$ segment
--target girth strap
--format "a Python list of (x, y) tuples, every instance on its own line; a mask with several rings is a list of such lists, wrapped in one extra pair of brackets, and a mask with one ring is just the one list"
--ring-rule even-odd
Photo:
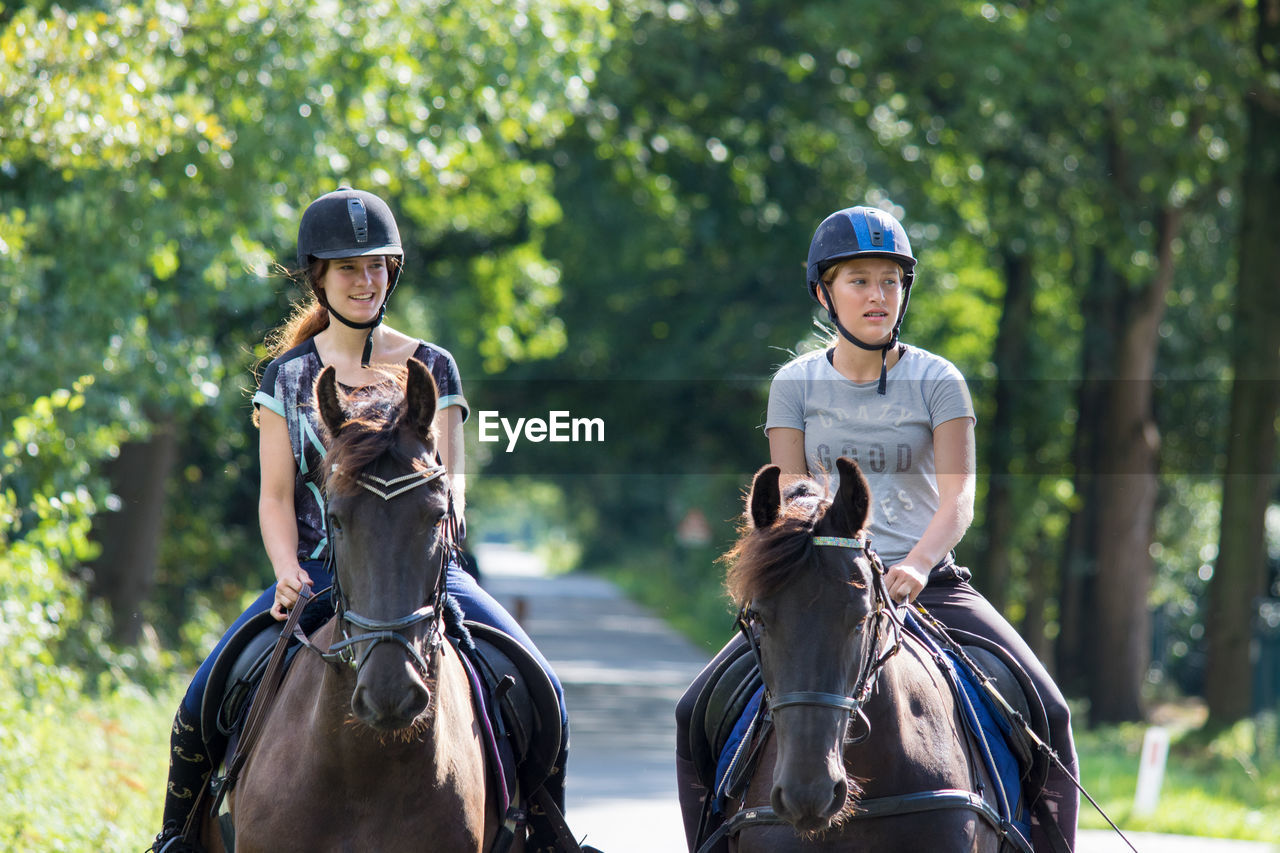
[[(940, 789), (931, 791), (857, 801), (856, 812), (846, 820), (859, 820), (911, 814), (948, 809), (966, 809), (974, 812), (994, 826), (1008, 842), (1024, 853), (1031, 853), (1031, 847), (1013, 825), (1001, 819), (992, 807), (977, 794), (957, 789)], [(698, 853), (709, 853), (718, 842), (727, 837), (736, 835), (746, 828), (758, 826), (778, 826), (787, 824), (770, 806), (742, 809), (727, 820), (700, 847)]]

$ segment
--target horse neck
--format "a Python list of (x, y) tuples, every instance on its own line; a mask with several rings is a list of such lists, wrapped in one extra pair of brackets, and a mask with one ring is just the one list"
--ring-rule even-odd
[[(887, 661), (878, 678), (875, 689), (863, 709), (871, 730), (870, 738), (846, 749), (846, 757), (857, 755), (851, 765), (858, 768), (857, 775), (872, 778), (887, 772), (889, 767), (910, 766), (928, 768), (925, 772), (938, 774), (931, 778), (922, 778), (919, 784), (936, 787), (968, 784), (967, 765), (954, 757), (956, 713), (951, 691), (928, 655), (914, 642), (904, 637), (901, 649)], [(901, 749), (884, 749), (884, 743), (901, 743)], [(874, 780), (868, 787), (868, 795), (874, 796)]]

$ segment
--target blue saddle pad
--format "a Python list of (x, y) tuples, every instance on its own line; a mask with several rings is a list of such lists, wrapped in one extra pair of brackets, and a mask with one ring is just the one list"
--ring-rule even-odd
[(756, 719), (760, 715), (764, 691), (762, 686), (755, 691), (732, 730), (718, 759), (715, 777), (716, 781), (713, 805), (713, 811), (717, 814), (723, 813), (728, 784), (728, 777), (740, 757), (750, 744), (744, 742)]
[(1002, 789), (1009, 811), (1006, 817), (1026, 838), (1030, 838), (1030, 814), (1022, 791), (1020, 766), (1009, 740), (1013, 733), (1013, 722), (1001, 712), (968, 665), (951, 649), (942, 647), (920, 627), (914, 616), (908, 612), (905, 624), (909, 632), (935, 654), (935, 658), (949, 664), (943, 672), (956, 695), (962, 718), (977, 743), (978, 750), (992, 778)]

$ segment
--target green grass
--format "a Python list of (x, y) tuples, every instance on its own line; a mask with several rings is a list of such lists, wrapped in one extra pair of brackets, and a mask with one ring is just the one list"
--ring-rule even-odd
[[(1139, 758), (1146, 725), (1132, 724), (1076, 732), (1082, 782), (1106, 813), (1124, 829), (1260, 841), (1280, 839), (1280, 755), (1276, 749), (1278, 719), (1274, 713), (1243, 722), (1211, 739), (1197, 728), (1202, 717), (1196, 704), (1179, 704), (1181, 721), (1168, 722), (1173, 737), (1158, 805), (1154, 812), (1140, 816), (1132, 813)], [(1086, 801), (1081, 804), (1081, 827), (1106, 829), (1107, 823)]]
[(0, 849), (8, 851), (123, 851), (144, 849), (158, 830), (166, 777), (169, 729), (181, 694), (178, 685), (162, 696), (151, 696), (127, 685), (104, 698), (87, 699), (57, 690), (50, 699), (0, 703)]

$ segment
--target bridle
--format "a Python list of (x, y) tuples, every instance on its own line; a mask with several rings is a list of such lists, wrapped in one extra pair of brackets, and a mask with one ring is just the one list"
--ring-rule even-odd
[[(866, 540), (842, 537), (814, 536), (811, 540), (815, 546), (844, 548), (864, 553), (871, 564), (873, 605), (856, 630), (864, 630), (868, 621), (873, 625), (872, 635), (859, 666), (858, 676), (850, 695), (813, 691), (795, 691), (772, 696), (766, 690), (763, 721), (759, 734), (753, 736), (749, 727), (747, 737), (756, 740), (748, 763), (753, 763), (764, 741), (764, 733), (772, 723), (771, 716), (780, 709), (803, 706), (814, 706), (846, 712), (861, 721), (864, 730), (855, 738), (845, 737), (845, 743), (858, 743), (868, 739), (871, 729), (864, 708), (886, 663), (901, 649), (904, 618), (889, 596), (884, 580), (885, 566)], [(858, 800), (856, 812), (845, 819), (856, 820), (930, 812), (945, 809), (961, 809), (973, 812), (991, 825), (1011, 849), (1024, 853), (1031, 853), (1031, 847), (1011, 823), (984, 799), (981, 790), (940, 789)], [(743, 806), (700, 842), (699, 853), (717, 850), (725, 838), (736, 836), (747, 828), (786, 825), (771, 806)], [(750, 646), (758, 667), (761, 661), (758, 633), (765, 628), (747, 602), (738, 613), (738, 624)], [(753, 771), (748, 768), (744, 777), (750, 779)]]
[[(358, 672), (374, 648), (381, 643), (398, 644), (404, 648), (424, 681), (429, 677), (430, 661), (445, 639), (441, 627), (442, 604), (445, 593), (448, 558), (457, 548), (459, 526), (450, 490), (447, 510), (436, 526), (444, 528), (437, 541), (440, 549), (440, 565), (437, 580), (430, 600), (407, 615), (387, 620), (372, 619), (351, 609), (341, 588), (336, 558), (336, 549), (331, 546), (326, 557), (327, 567), (333, 580), (332, 594), (337, 621), (343, 639), (333, 642), (327, 651), (316, 649), (327, 663), (345, 663)], [(444, 465), (437, 464), (397, 477), (386, 479), (370, 474), (362, 474), (355, 480), (358, 485), (386, 502), (434, 481), (447, 473)], [(425, 655), (401, 632), (425, 622), (428, 626), (429, 637)], [(349, 625), (363, 632), (352, 636), (348, 631)], [(362, 645), (363, 649), (357, 657), (356, 648)]]
[[(887, 661), (898, 652), (901, 645), (902, 620), (892, 604), (883, 580), (884, 567), (879, 557), (870, 547), (867, 539), (829, 536), (813, 536), (814, 546), (844, 548), (864, 554), (870, 561), (872, 568), (873, 606), (857, 630), (862, 631), (869, 622), (872, 626), (872, 634), (860, 663), (858, 675), (850, 696), (820, 691), (795, 691), (772, 695), (766, 690), (765, 702), (771, 713), (788, 707), (813, 706), (843, 711), (861, 720), (864, 730), (857, 740), (864, 740), (870, 734), (870, 724), (863, 710)], [(760, 635), (763, 629), (757, 614), (747, 602), (740, 610), (737, 621), (739, 628), (747, 639), (758, 666), (761, 666)], [(882, 642), (887, 639), (889, 644), (881, 651)], [(889, 627), (887, 631), (882, 628), (887, 621)]]

